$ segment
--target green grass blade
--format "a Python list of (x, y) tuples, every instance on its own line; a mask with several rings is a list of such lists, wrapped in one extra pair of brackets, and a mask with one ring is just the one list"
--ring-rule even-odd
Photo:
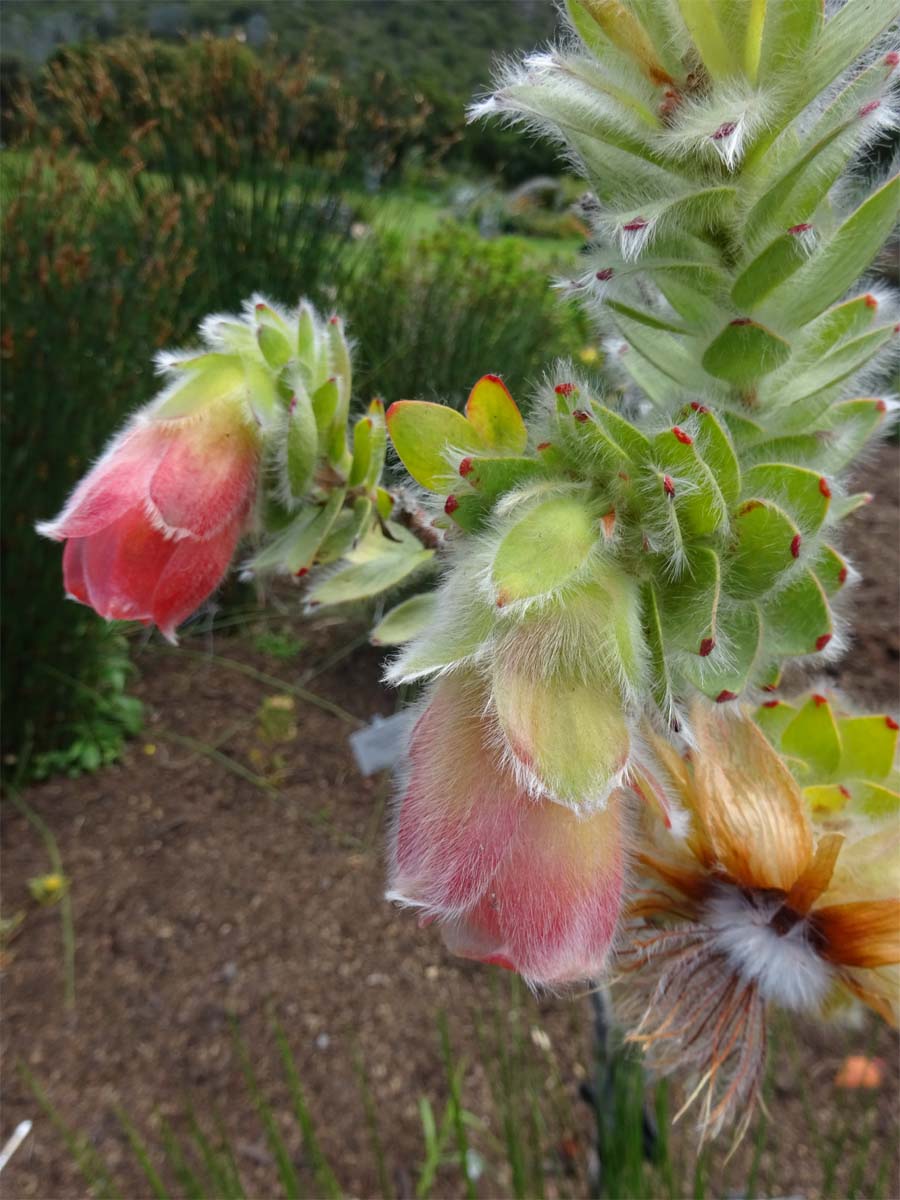
[(136, 1128), (125, 1111), (117, 1106), (115, 1111), (119, 1121), (123, 1128), (132, 1150), (142, 1170), (153, 1195), (159, 1200), (168, 1200), (170, 1192), (163, 1181), (153, 1164), (146, 1145)]
[(320, 1146), (295, 1061), (285, 1034), (279, 1022), (273, 1022), (276, 1039), (281, 1055), (291, 1094), (295, 1115), (302, 1137), (321, 1195), (340, 1200), (342, 1191), (337, 1179)]

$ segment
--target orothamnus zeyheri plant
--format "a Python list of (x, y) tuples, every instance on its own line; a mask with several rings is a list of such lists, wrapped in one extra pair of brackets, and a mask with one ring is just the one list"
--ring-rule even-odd
[[(567, 364), (550, 364), (525, 419), (498, 374), (477, 381), (463, 410), (412, 400), (372, 404), (351, 423), (351, 353), (340, 320), (253, 299), (242, 317), (207, 320), (201, 350), (161, 358), (168, 386), (114, 444), (45, 533), (65, 539), (66, 590), (104, 615), (157, 623), (167, 635), (215, 588), (244, 531), (255, 539), (245, 569), (302, 576), (309, 607), (361, 602), (440, 569), (441, 576), (382, 616), (372, 640), (400, 648), (386, 673), (395, 684), (429, 679), (408, 744), (393, 833), (390, 895), (437, 921), (455, 952), (515, 969), (536, 985), (598, 978), (611, 953), (642, 1006), (634, 1033), (663, 1068), (697, 1070), (704, 1131), (716, 1131), (755, 1096), (760, 1079), (768, 1004), (826, 1013), (854, 998), (891, 1017), (900, 952), (895, 720), (855, 714), (818, 692), (793, 704), (772, 696), (790, 659), (818, 668), (846, 646), (844, 600), (855, 574), (841, 547), (841, 521), (869, 497), (848, 494), (847, 471), (887, 422), (892, 402), (873, 390), (885, 378), (898, 332), (893, 296), (863, 279), (897, 218), (900, 180), (859, 184), (861, 155), (897, 118), (891, 0), (852, 0), (826, 15), (818, 0), (571, 0), (562, 44), (502, 68), (494, 93), (472, 107), (473, 118), (497, 116), (557, 138), (592, 190), (581, 205), (594, 230), (591, 248), (560, 286), (589, 306), (605, 338), (606, 388), (591, 387)], [(414, 485), (382, 480), (387, 435)]]

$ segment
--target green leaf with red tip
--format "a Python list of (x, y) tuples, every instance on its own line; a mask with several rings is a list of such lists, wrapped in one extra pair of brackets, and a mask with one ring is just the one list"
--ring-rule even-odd
[(311, 401), (305, 389), (300, 386), (290, 401), (286, 439), (286, 454), (287, 482), (292, 498), (299, 499), (305, 495), (311, 484), (318, 454), (318, 437), (316, 421)]
[(306, 302), (302, 302), (298, 311), (296, 348), (299, 361), (301, 365), (309, 375), (311, 383), (316, 370), (318, 353), (316, 319), (311, 306)]
[(666, 645), (705, 657), (715, 649), (717, 634), (717, 616), (721, 587), (721, 575), (718, 555), (711, 549), (697, 546), (689, 553), (681, 579), (666, 584), (664, 589), (661, 616)]
[(651, 456), (651, 443), (647, 436), (620, 414), (609, 408), (595, 403), (591, 409), (597, 422), (611, 439), (620, 447), (631, 461), (636, 464), (645, 463)]
[(832, 504), (832, 520), (836, 522), (844, 519), (859, 509), (869, 504), (873, 498), (871, 493), (864, 492), (842, 497), (834, 497)]
[(714, 414), (707, 409), (700, 408), (697, 413), (695, 445), (697, 452), (710, 469), (725, 503), (731, 505), (737, 501), (741, 490), (741, 472), (731, 439)]
[[(348, 564), (314, 584), (308, 594), (308, 604), (313, 605), (335, 605), (353, 602), (372, 597), (390, 589), (430, 563), (435, 551), (422, 548), (419, 542), (409, 534), (398, 541), (392, 541), (378, 533), (375, 537), (364, 541), (350, 557)], [(400, 527), (393, 527), (392, 532), (398, 537)]]
[(794, 72), (804, 53), (820, 30), (823, 18), (823, 0), (793, 0), (789, 3), (764, 5), (765, 16), (759, 66), (759, 80), (767, 85), (782, 71)]
[(482, 499), (492, 502), (508, 491), (546, 477), (547, 473), (543, 462), (535, 458), (469, 456), (459, 471), (466, 483), (477, 491)]
[(742, 461), (746, 468), (760, 463), (783, 462), (798, 466), (810, 466), (821, 462), (824, 448), (823, 440), (815, 434), (798, 434), (779, 437), (760, 442), (745, 449), (742, 454)]
[(495, 609), (480, 595), (474, 582), (466, 579), (464, 567), (448, 577), (437, 595), (437, 607), (434, 616), (389, 668), (385, 676), (393, 683), (410, 682), (469, 660), (475, 655), (490, 636), (494, 627)]
[(810, 810), (815, 814), (833, 814), (841, 811), (850, 804), (852, 797), (848, 788), (841, 784), (816, 784), (807, 786), (803, 790), (803, 795)]
[(387, 490), (382, 487), (376, 487), (375, 496), (375, 507), (379, 515), (384, 521), (388, 521), (394, 508), (394, 498)]
[[(695, 357), (684, 342), (662, 331), (652, 331), (620, 314), (616, 314), (616, 323), (633, 352), (637, 352), (659, 372), (691, 392), (702, 389), (706, 380), (697, 366)], [(630, 370), (630, 365), (626, 362), (626, 369)], [(671, 388), (668, 393), (671, 399)]]
[(650, 690), (654, 700), (661, 713), (667, 714), (672, 706), (673, 690), (666, 653), (660, 614), (660, 602), (654, 585), (648, 581), (642, 588), (642, 610), (644, 634), (649, 653), (650, 677)]
[(838, 10), (826, 21), (823, 32), (814, 45), (814, 52), (804, 58), (801, 69), (797, 69), (797, 61), (791, 51), (791, 86), (783, 103), (773, 115), (777, 130), (781, 128), (780, 122), (791, 118), (825, 90), (828, 85), (852, 65), (896, 18), (896, 0), (866, 0), (866, 3), (849, 4)]
[[(797, 406), (806, 401), (820, 396), (858, 372), (892, 340), (896, 337), (893, 326), (883, 326), (859, 337), (843, 343), (799, 374), (785, 386), (778, 389), (777, 396), (779, 404)], [(819, 405), (814, 411), (822, 411), (825, 405)], [(791, 415), (796, 417), (796, 410)]]
[(624, 346), (625, 353), (619, 355), (615, 360), (619, 365), (649, 399), (668, 414), (674, 394), (688, 390), (682, 386), (675, 385), (671, 379), (641, 354), (630, 347)]
[(348, 477), (349, 486), (356, 487), (365, 482), (371, 465), (373, 424), (371, 418), (367, 416), (359, 419), (354, 426), (352, 460)]
[(368, 416), (371, 423), (371, 443), (369, 467), (365, 480), (365, 486), (370, 492), (378, 483), (383, 471), (386, 453), (387, 433), (383, 403), (378, 399), (373, 399), (368, 408)]
[(828, 483), (820, 473), (805, 468), (783, 463), (770, 463), (753, 466), (744, 476), (744, 487), (752, 494), (768, 498), (780, 504), (791, 516), (803, 534), (808, 535), (816, 532), (821, 526), (827, 514), (831, 495)]
[(675, 491), (673, 501), (679, 520), (687, 531), (697, 536), (703, 536), (715, 532), (726, 518), (727, 508), (714, 476), (707, 464), (701, 459), (691, 437), (677, 426), (654, 435), (652, 443), (654, 457), (663, 475), (674, 478)]
[(838, 304), (826, 311), (803, 331), (802, 345), (804, 354), (812, 359), (828, 353), (844, 340), (855, 338), (866, 332), (876, 316), (878, 305), (877, 300), (869, 294), (864, 294)]
[(878, 819), (896, 816), (900, 810), (900, 791), (894, 788), (879, 784), (869, 783), (853, 784), (853, 794), (854, 806), (867, 816)]
[(736, 448), (743, 454), (746, 449), (762, 439), (766, 432), (760, 424), (745, 416), (730, 410), (721, 411), (721, 417), (729, 433)]
[(762, 646), (762, 628), (759, 612), (755, 604), (747, 603), (728, 610), (720, 611), (718, 623), (718, 637), (727, 650), (727, 655), (705, 657), (693, 656), (684, 659), (680, 665), (685, 676), (708, 698), (723, 703), (737, 698), (753, 680)]
[(560, 415), (559, 420), (561, 439), (569, 450), (578, 457), (586, 472), (600, 471), (605, 475), (630, 465), (631, 461), (627, 451), (587, 409), (578, 409)]
[(785, 363), (790, 358), (791, 348), (787, 341), (764, 326), (752, 320), (742, 318), (727, 325), (714, 339), (703, 354), (702, 365), (710, 375), (740, 387), (747, 387)]
[(898, 734), (895, 722), (883, 715), (868, 715), (859, 717), (842, 717), (838, 722), (843, 749), (838, 771), (842, 778), (876, 780), (884, 779), (891, 771), (896, 757)]
[(408, 472), (422, 486), (434, 492), (445, 493), (453, 489), (455, 472), (448, 458), (449, 453), (475, 454), (484, 453), (487, 448), (483, 439), (468, 420), (453, 408), (428, 402), (403, 400), (392, 404), (386, 414), (387, 427), (396, 450)]
[(682, 324), (676, 324), (660, 317), (656, 314), (612, 299), (606, 298), (605, 303), (606, 307), (615, 312), (649, 328), (680, 334), (689, 334), (693, 331)]
[(725, 587), (731, 594), (747, 597), (759, 597), (769, 591), (780, 576), (794, 565), (795, 557), (794, 548), (799, 548), (800, 531), (784, 510), (770, 501), (754, 498), (743, 503), (735, 512), (732, 519), (735, 542), (731, 556), (725, 565)]
[(813, 573), (821, 585), (826, 596), (833, 596), (837, 594), (847, 581), (850, 570), (846, 560), (831, 546), (821, 546), (812, 565)]
[(284, 332), (270, 325), (261, 325), (257, 331), (257, 341), (261, 352), (268, 366), (275, 370), (279, 370), (290, 360), (292, 351), (290, 341)]
[(875, 435), (885, 420), (888, 409), (885, 401), (879, 398), (856, 398), (837, 403), (830, 408), (828, 414), (828, 430), (820, 445), (828, 469), (836, 472), (854, 460), (868, 441)]
[(354, 501), (352, 509), (342, 511), (318, 550), (316, 557), (317, 564), (328, 564), (341, 558), (351, 552), (359, 540), (365, 533), (371, 521), (373, 508), (371, 500), (367, 497), (357, 497)]
[(333, 317), (328, 322), (326, 328), (330, 374), (337, 377), (340, 387), (340, 395), (337, 418), (342, 425), (346, 423), (352, 387), (352, 370), (349, 347), (344, 334), (343, 325), (339, 318)]
[(495, 375), (484, 375), (472, 388), (465, 407), (466, 418), (487, 449), (500, 453), (519, 455), (525, 450), (527, 443), (527, 430), (519, 409), (502, 380)]
[(754, 711), (754, 719), (775, 748), (779, 749), (783, 732), (796, 715), (797, 709), (791, 704), (776, 698), (761, 705)]
[(804, 767), (803, 775), (808, 778), (831, 778), (838, 767), (841, 757), (841, 739), (832, 707), (824, 697), (816, 695), (810, 697), (782, 733), (781, 748), (783, 752), (800, 760)]
[(217, 401), (245, 393), (247, 386), (247, 379), (242, 361), (237, 355), (208, 354), (178, 365), (179, 374), (184, 374), (184, 379), (167, 396), (160, 406), (154, 410), (154, 416), (161, 420), (173, 419), (189, 416)]
[(312, 566), (321, 545), (330, 531), (342, 508), (346, 492), (342, 489), (334, 489), (322, 507), (310, 506), (301, 511), (287, 528), (258, 552), (248, 565), (255, 571), (277, 570), (296, 575), (299, 571), (308, 571)]
[(731, 289), (731, 299), (738, 310), (751, 311), (759, 306), (776, 286), (785, 280), (805, 262), (808, 256), (802, 237), (796, 233), (786, 232), (777, 237), (740, 272)]
[(434, 591), (411, 596), (390, 610), (374, 628), (369, 637), (373, 645), (393, 646), (405, 644), (422, 634), (434, 620), (437, 611), (438, 597)]
[(778, 316), (780, 325), (789, 329), (801, 328), (815, 318), (852, 286), (868, 267), (890, 233), (895, 222), (900, 204), (900, 176), (896, 176), (866, 199), (827, 241), (823, 242), (803, 267), (777, 288), (770, 298), (768, 308)]
[(491, 512), (491, 502), (480, 494), (473, 491), (465, 491), (458, 493), (452, 493), (446, 500), (444, 511), (457, 526), (467, 532), (476, 532), (483, 527)]
[(318, 433), (319, 453), (323, 455), (327, 452), (332, 430), (335, 424), (335, 420), (339, 399), (339, 387), (336, 379), (328, 379), (312, 394), (312, 405)]
[(812, 571), (802, 568), (784, 589), (779, 591), (775, 597), (765, 602), (763, 610), (767, 650), (779, 655), (805, 655), (819, 652), (825, 648), (833, 635), (832, 616), (824, 590)]
[(599, 524), (591, 507), (580, 495), (558, 495), (538, 502), (509, 529), (498, 546), (491, 569), (491, 583), (495, 602), (499, 606), (552, 593), (576, 579), (591, 557), (598, 538)]

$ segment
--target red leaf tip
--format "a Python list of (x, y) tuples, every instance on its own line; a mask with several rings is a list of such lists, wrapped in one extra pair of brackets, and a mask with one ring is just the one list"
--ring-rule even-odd
[(649, 223), (647, 219), (639, 216), (622, 226), (623, 230), (629, 232), (635, 232), (644, 229)]
[(824, 705), (827, 705), (828, 701), (826, 697), (820, 694), (814, 693), (811, 697), (816, 707), (820, 707)]
[(781, 702), (778, 698), (773, 700), (770, 700), (763, 703), (763, 708), (771, 709), (780, 706)]
[(881, 101), (878, 99), (874, 99), (861, 107), (858, 111), (858, 117), (865, 117), (878, 109), (881, 105)]
[(698, 653), (702, 657), (708, 656), (714, 648), (716, 644), (715, 639), (711, 637), (707, 637), (701, 641)]
[(575, 384), (571, 382), (564, 382), (555, 386), (554, 390), (557, 395), (568, 396), (572, 394), (577, 390)]
[(830, 499), (832, 495), (830, 487), (827, 481), (824, 477), (820, 477), (819, 482), (819, 489), (822, 496), (827, 499)]
[(678, 426), (674, 426), (672, 432), (678, 441), (685, 445), (691, 445), (694, 439)]
[(667, 495), (671, 498), (675, 496), (675, 486), (673, 481), (669, 475), (664, 475), (663, 482), (664, 489)]
[(583, 410), (575, 410), (572, 415), (573, 415), (574, 419), (580, 423), (586, 423), (590, 418), (590, 414)]
[(790, 545), (790, 550), (791, 554), (795, 559), (799, 557), (802, 540), (801, 536), (798, 532), (793, 538)]
[(832, 633), (826, 633), (817, 637), (815, 644), (816, 651), (821, 651), (829, 644), (832, 639)]
[(789, 227), (787, 232), (792, 235), (798, 235), (807, 232), (813, 228), (812, 224), (807, 222), (802, 222)]
[(737, 127), (737, 122), (729, 121), (720, 125), (711, 135), (712, 140), (721, 140), (732, 135)]
[(723, 703), (737, 699), (737, 694), (727, 690), (723, 690), (716, 696), (716, 703)]
[(459, 506), (458, 498), (451, 494), (447, 499), (444, 506), (444, 510), (447, 515), (452, 515)]
[(733, 327), (742, 327), (751, 325), (754, 323), (751, 317), (742, 317), (733, 319), (729, 324)]
[(473, 469), (472, 457), (464, 457), (459, 464), (458, 472), (460, 476), (464, 478), (468, 476)]
[(872, 293), (867, 293), (864, 297), (864, 302), (867, 307), (874, 310), (878, 308), (878, 300)]
[(894, 719), (887, 714), (885, 717), (885, 723), (888, 728), (893, 731), (900, 729), (900, 725)]
[(595, 276), (598, 281), (605, 282), (613, 278), (615, 273), (612, 268), (604, 268), (597, 271)]

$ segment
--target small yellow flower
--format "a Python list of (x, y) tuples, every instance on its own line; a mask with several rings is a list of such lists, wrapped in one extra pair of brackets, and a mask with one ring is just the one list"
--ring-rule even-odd
[(592, 346), (587, 346), (578, 351), (578, 356), (581, 362), (586, 365), (591, 365), (597, 362), (600, 356), (597, 348)]
[(46, 904), (55, 903), (64, 893), (67, 887), (67, 879), (59, 873), (50, 873), (45, 875), (32, 878), (28, 882), (28, 887), (33, 899), (39, 903)]

